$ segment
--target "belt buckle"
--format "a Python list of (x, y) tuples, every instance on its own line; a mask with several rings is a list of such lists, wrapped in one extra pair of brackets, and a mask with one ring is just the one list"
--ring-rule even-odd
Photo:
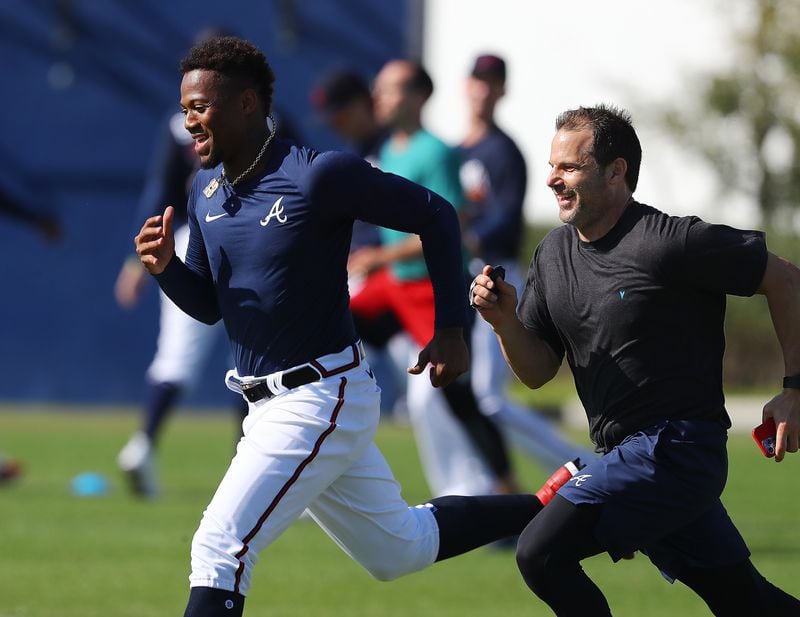
[(254, 382), (242, 383), (240, 381), (240, 387), (243, 393), (246, 393), (252, 390), (263, 382), (259, 381), (252, 381)]
[(271, 398), (274, 394), (267, 385), (265, 379), (256, 381), (240, 384), (241, 391), (247, 400), (253, 403), (266, 398)]

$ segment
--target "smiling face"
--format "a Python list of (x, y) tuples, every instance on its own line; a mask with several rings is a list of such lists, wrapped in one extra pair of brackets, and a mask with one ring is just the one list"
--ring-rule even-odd
[(593, 132), (588, 129), (575, 131), (562, 129), (557, 132), (552, 142), (550, 160), (551, 170), (547, 179), (547, 184), (555, 194), (559, 209), (559, 217), (562, 222), (575, 226), (582, 235), (589, 235), (590, 231), (601, 223), (609, 212), (608, 204), (611, 196), (606, 171), (599, 166), (593, 155)]
[(185, 117), (184, 125), (195, 141), (195, 152), (199, 156), (201, 167), (205, 169), (212, 168), (234, 156), (240, 148), (243, 117), (237, 112), (236, 97), (226, 90), (224, 77), (214, 71), (197, 69), (184, 74), (181, 85), (181, 107)]

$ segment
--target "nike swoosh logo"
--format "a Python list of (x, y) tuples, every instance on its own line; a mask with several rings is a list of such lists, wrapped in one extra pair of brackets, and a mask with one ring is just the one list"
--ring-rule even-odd
[(212, 222), (227, 215), (227, 212), (218, 215), (214, 215), (214, 216), (210, 215), (210, 211), (209, 213), (208, 211), (205, 217), (205, 221), (208, 223)]

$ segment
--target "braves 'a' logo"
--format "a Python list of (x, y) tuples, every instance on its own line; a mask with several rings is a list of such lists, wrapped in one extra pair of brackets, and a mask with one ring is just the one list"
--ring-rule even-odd
[(280, 223), (284, 223), (288, 220), (284, 213), (284, 209), (281, 203), (284, 196), (280, 196), (272, 206), (268, 214), (264, 219), (260, 220), (260, 226), (267, 226), (272, 218), (274, 218)]

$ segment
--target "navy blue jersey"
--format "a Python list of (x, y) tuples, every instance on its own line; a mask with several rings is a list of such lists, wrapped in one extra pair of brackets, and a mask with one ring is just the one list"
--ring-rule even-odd
[(185, 265), (176, 257), (157, 278), (164, 292), (188, 314), (209, 324), (222, 317), (232, 344), (237, 371), (243, 376), (263, 376), (340, 350), (357, 339), (349, 309), (346, 266), (354, 219), (358, 219), (420, 235), (436, 295), (436, 327), (464, 326), (468, 314), (461, 273), (460, 235), (455, 211), (447, 201), (424, 188), (392, 174), (383, 173), (356, 156), (339, 152), (318, 152), (279, 140), (271, 147), (266, 169), (259, 178), (245, 181), (232, 190), (222, 184), (211, 194), (203, 189), (221, 173), (221, 167), (197, 172), (189, 200), (190, 240)]
[(768, 258), (763, 233), (708, 224), (696, 217), (674, 217), (633, 201), (612, 230), (595, 242), (582, 242), (573, 226), (565, 225), (550, 232), (536, 250), (517, 311), (522, 323), (550, 345), (559, 358), (566, 356), (573, 373), (577, 391), (587, 412), (592, 440), (606, 452), (630, 434), (661, 421), (696, 419), (718, 421), (730, 426), (724, 406), (722, 371), (726, 294), (745, 296), (754, 294), (763, 278)]
[(480, 243), (481, 257), (487, 263), (517, 259), (520, 250), (524, 230), (523, 205), (527, 183), (527, 172), (524, 158), (513, 140), (497, 126), (493, 126), (484, 138), (472, 146), (459, 148), (462, 162), (460, 177), (467, 203), (464, 211), (470, 231), (477, 236)]

